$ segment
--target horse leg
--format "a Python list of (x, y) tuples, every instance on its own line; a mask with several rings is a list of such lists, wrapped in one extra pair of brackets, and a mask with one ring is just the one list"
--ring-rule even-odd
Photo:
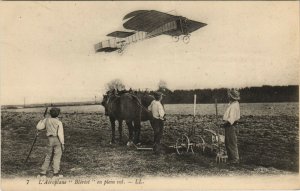
[(129, 135), (129, 139), (127, 145), (128, 146), (130, 146), (131, 145), (133, 141), (132, 142), (133, 138), (133, 129), (134, 131), (132, 121), (126, 121), (126, 123), (128, 127)]
[(141, 123), (140, 119), (136, 119), (134, 122), (135, 137), (134, 142), (135, 144), (139, 144), (140, 142), (139, 138), (140, 139), (141, 124)]
[(111, 125), (112, 131), (111, 145), (112, 144), (116, 143), (115, 142), (115, 119), (113, 117), (109, 117)]
[(119, 125), (118, 127), (119, 135), (119, 139), (121, 143), (122, 141), (122, 123), (123, 121), (122, 120), (118, 120)]

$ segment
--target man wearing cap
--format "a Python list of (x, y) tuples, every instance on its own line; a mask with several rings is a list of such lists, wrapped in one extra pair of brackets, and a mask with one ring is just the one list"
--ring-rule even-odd
[(226, 122), (222, 125), (225, 129), (225, 145), (228, 157), (228, 162), (232, 164), (238, 164), (239, 162), (239, 157), (237, 143), (237, 138), (235, 129), (236, 127), (237, 122), (240, 118), (240, 108), (238, 100), (240, 100), (240, 95), (237, 89), (230, 89), (229, 88), (228, 93), (229, 104), (224, 114), (223, 119)]
[(157, 152), (159, 148), (161, 138), (163, 133), (163, 129), (165, 117), (165, 112), (163, 107), (161, 103), (162, 98), (163, 94), (159, 92), (155, 92), (154, 95), (155, 100), (153, 100), (148, 108), (152, 113), (153, 117), (153, 118), (151, 121), (151, 125), (154, 131), (154, 151), (156, 151)]

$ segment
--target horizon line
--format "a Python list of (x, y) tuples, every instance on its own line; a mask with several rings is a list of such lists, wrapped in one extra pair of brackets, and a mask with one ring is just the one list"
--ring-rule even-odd
[[(76, 99), (84, 99), (86, 100), (76, 101), (72, 98), (66, 98), (66, 101), (53, 101), (55, 102), (49, 101), (43, 101), (39, 102), (39, 101), (31, 103), (25, 104), (27, 103), (20, 103), (4, 104), (0, 103), (0, 106), (23, 106), (28, 105), (26, 106), (35, 105), (46, 105), (44, 106), (55, 104), (60, 104), (69, 103), (67, 104), (76, 103), (98, 103), (101, 101), (98, 99), (96, 99), (96, 97), (100, 97), (95, 95), (95, 99), (88, 99), (88, 97), (75, 98)], [(299, 84), (295, 84), (293, 85), (289, 84), (291, 85), (270, 85), (252, 86), (247, 86), (239, 88), (236, 89), (240, 89), (253, 88), (272, 87), (285, 87), (294, 86), (299, 87)], [(180, 90), (186, 91), (205, 90), (213, 90), (224, 89), (228, 89), (227, 87), (217, 88), (204, 88), (186, 89), (179, 89), (181, 88), (175, 89), (170, 89), (167, 87), (165, 88), (173, 92), (176, 91), (182, 91)], [(139, 89), (134, 89), (132, 90), (145, 91), (151, 92), (152, 91), (157, 91), (158, 89), (157, 90), (153, 90), (149, 88), (144, 89), (138, 88)], [(51, 98), (50, 100), (54, 99), (55, 98)], [(100, 93), (105, 93), (103, 92), (102, 92)]]

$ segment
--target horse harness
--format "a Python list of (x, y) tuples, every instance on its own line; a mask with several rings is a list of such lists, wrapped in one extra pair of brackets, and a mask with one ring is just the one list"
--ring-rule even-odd
[[(112, 98), (112, 95), (109, 95), (108, 98), (107, 102), (108, 108), (107, 106), (108, 112), (108, 114), (112, 114), (113, 116), (112, 108), (112, 104), (116, 102), (117, 98), (119, 98), (122, 96), (118, 95), (114, 95), (115, 97), (115, 99)], [(131, 93), (128, 94), (131, 95), (134, 99), (132, 100), (135, 100), (138, 106), (139, 106), (146, 111), (149, 112), (149, 110), (144, 106), (142, 104), (139, 98), (135, 95)]]

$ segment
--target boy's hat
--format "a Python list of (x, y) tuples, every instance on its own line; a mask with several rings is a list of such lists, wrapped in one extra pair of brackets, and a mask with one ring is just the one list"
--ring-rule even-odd
[(228, 96), (235, 100), (240, 100), (240, 94), (238, 90), (236, 89), (228, 89)]
[(154, 96), (157, 100), (158, 99), (160, 98), (160, 96), (164, 96), (164, 94), (160, 92), (154, 92)]
[(54, 107), (50, 109), (50, 113), (51, 117), (55, 118), (56, 116), (57, 118), (60, 113), (60, 108), (59, 108)]

